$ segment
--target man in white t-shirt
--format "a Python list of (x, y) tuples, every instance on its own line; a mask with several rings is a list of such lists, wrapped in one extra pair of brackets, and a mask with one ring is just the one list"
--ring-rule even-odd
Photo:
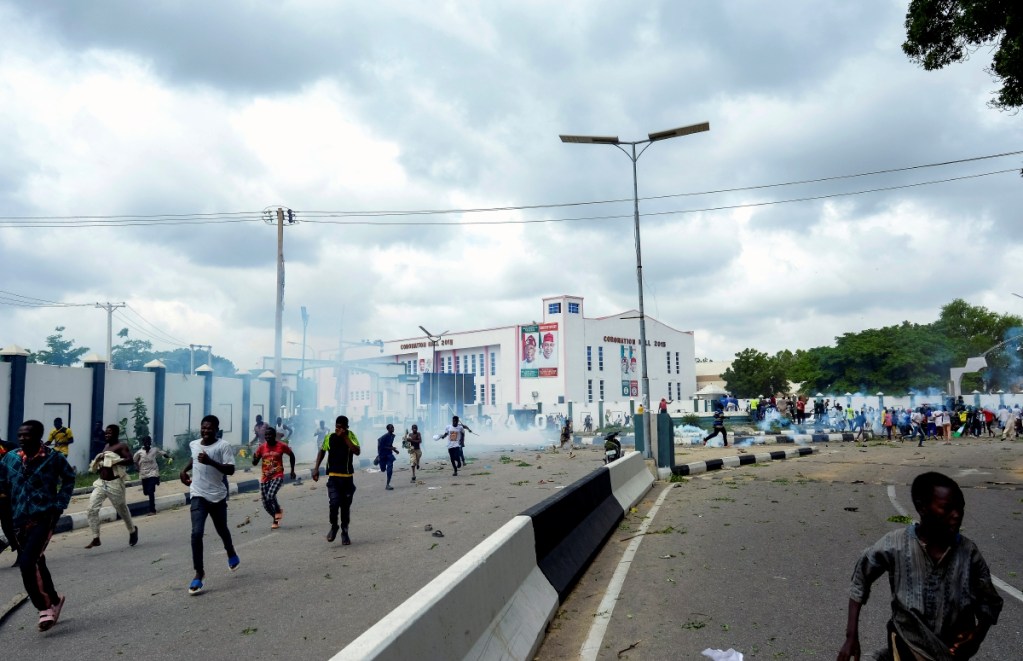
[(447, 426), (444, 433), (440, 437), (440, 439), (448, 438), (447, 447), (451, 463), (454, 469), (453, 477), (458, 475), (458, 468), (463, 465), (461, 458), (461, 440), (464, 434), (464, 427), (460, 424), (458, 416), (453, 416), (451, 425)]
[(200, 438), (190, 443), (191, 458), (180, 474), (181, 482), (190, 487), (192, 532), (191, 543), (195, 576), (188, 588), (189, 594), (196, 595), (203, 591), (205, 586), (205, 574), (203, 562), (203, 540), (206, 518), (210, 517), (218, 534), (222, 539), (228, 558), (228, 567), (233, 572), (240, 566), (240, 560), (235, 551), (227, 521), (227, 503), (228, 489), (225, 477), (235, 473), (233, 451), (229, 443), (218, 438), (219, 420), (216, 416), (208, 415), (203, 418), (200, 427)]

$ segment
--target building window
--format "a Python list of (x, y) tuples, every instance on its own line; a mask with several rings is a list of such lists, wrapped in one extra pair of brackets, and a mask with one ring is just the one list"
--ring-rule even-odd
[(568, 308), (568, 312), (574, 314), (579, 314), (579, 302), (570, 302), (567, 304)]
[[(671, 372), (671, 352), (669, 351), (666, 355), (666, 369), (668, 374), (672, 373)], [(670, 394), (669, 392), (669, 396), (670, 398)]]
[(676, 392), (677, 396), (676, 398), (677, 400), (681, 400), (681, 384), (680, 382), (676, 384)]
[(490, 399), (490, 406), (496, 406), (496, 384), (491, 384)]
[(561, 314), (561, 302), (557, 303), (548, 303), (548, 314)]
[(669, 380), (668, 384), (667, 393), (667, 399), (670, 400), (672, 399), (672, 384)]
[(604, 380), (600, 380), (599, 383), (599, 397), (600, 401), (603, 401), (605, 396), (605, 389)]
[(604, 369), (604, 353), (603, 348), (601, 345), (598, 349), (598, 369), (603, 372)]
[(589, 379), (587, 382), (587, 399), (588, 403), (593, 403), (593, 380)]
[(480, 403), (484, 403), (486, 398), (485, 397), (485, 386), (484, 384), (480, 384), (479, 389), (479, 399)]
[(477, 374), (477, 359), (475, 354), (473, 354), (471, 359), (472, 369), (471, 371), (473, 374)]
[(680, 374), (680, 356), (679, 352), (675, 352), (675, 368), (676, 374)]
[(496, 376), (496, 352), (490, 352), (490, 376)]
[(592, 371), (592, 346), (587, 346), (586, 351), (586, 362), (588, 371)]
[(457, 373), (461, 372), (461, 357), (456, 355), (455, 360), (455, 372)]
[(479, 355), (479, 360), (478, 364), (479, 366), (479, 370), (478, 374), (482, 376), (485, 372), (485, 363), (484, 358), (485, 354), (481, 353)]
[(449, 356), (446, 358), (447, 368), (447, 373), (452, 373), (452, 358), (453, 357)]

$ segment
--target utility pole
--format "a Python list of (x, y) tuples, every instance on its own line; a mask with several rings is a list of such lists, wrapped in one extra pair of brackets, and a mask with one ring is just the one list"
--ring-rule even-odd
[(95, 307), (106, 310), (108, 317), (107, 324), (106, 370), (111, 369), (112, 363), (112, 315), (115, 309), (127, 307), (125, 302), (115, 303), (108, 302), (106, 303), (95, 303)]
[(212, 349), (211, 345), (195, 344), (189, 344), (190, 352), (190, 368), (189, 373), (193, 374), (195, 370), (194, 359), (194, 353), (196, 349), (206, 349), (208, 358), (207, 363), (212, 369)]
[(274, 417), (282, 415), (280, 409), (282, 405), (282, 359), (285, 268), (283, 246), (285, 224), (290, 225), (297, 223), (293, 210), (278, 205), (274, 213), (270, 208), (264, 209), (264, 221), (268, 224), (275, 222), (277, 227), (277, 273), (276, 296), (274, 370), (275, 380), (275, 390), (272, 399), (277, 402), (278, 410), (271, 413)]

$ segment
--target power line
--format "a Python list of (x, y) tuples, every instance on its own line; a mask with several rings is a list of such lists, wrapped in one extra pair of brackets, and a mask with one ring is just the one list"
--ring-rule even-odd
[[(641, 213), (642, 217), (681, 215), (777, 205), (852, 196), (953, 182), (1019, 171), (1015, 168), (971, 175), (893, 186), (779, 200), (743, 203), (710, 207)], [(454, 226), (487, 225), (522, 225), (569, 222), (586, 220), (591, 221), (633, 218), (633, 214), (535, 219), (484, 221), (391, 221), (383, 222), (364, 220), (306, 220), (303, 222), (319, 224), (378, 226)]]
[[(179, 214), (131, 215), (7, 216), (0, 216), (0, 227), (42, 228), (75, 227), (127, 227), (131, 226), (162, 227), (263, 222), (263, 211), (239, 211)], [(334, 211), (314, 210), (301, 212), (302, 220), (315, 223), (314, 218), (345, 218), (354, 217), (371, 218), (401, 216), (468, 214), (563, 208), (632, 202), (631, 198), (482, 208), (361, 211)], [(743, 192), (880, 175), (973, 162), (1023, 154), (1023, 149), (994, 154), (857, 173), (756, 185), (644, 197), (640, 200), (652, 200)], [(566, 219), (550, 219), (531, 222), (557, 222), (561, 220), (595, 220), (612, 219), (632, 216), (595, 216)], [(910, 185), (878, 188), (852, 194), (893, 190), (927, 184)], [(409, 224), (475, 224), (461, 221), (457, 222), (413, 223)], [(779, 203), (825, 198), (820, 196), (774, 202)], [(708, 208), (707, 210), (738, 208), (733, 206)], [(927, 183), (940, 183), (958, 180), (953, 178)], [(755, 203), (741, 206), (762, 206), (768, 203)]]
[(4, 290), (0, 290), (0, 304), (22, 307), (32, 307), (36, 308), (49, 307), (91, 307), (93, 303), (67, 303), (31, 297)]
[(188, 346), (188, 344), (165, 331), (161, 328), (144, 317), (130, 305), (128, 305), (125, 310), (129, 311), (139, 319), (153, 329), (160, 335), (166, 338), (166, 343), (173, 344), (183, 347)]
[(148, 338), (162, 344), (168, 344), (174, 346), (179, 346), (183, 347), (187, 346), (173, 341), (169, 341), (162, 337), (157, 336), (143, 328), (134, 322), (122, 313), (118, 311), (117, 316), (120, 322), (133, 329), (140, 335), (145, 338)]

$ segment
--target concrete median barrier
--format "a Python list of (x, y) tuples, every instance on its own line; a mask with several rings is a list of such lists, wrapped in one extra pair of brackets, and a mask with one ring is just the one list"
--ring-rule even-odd
[(334, 656), (335, 661), (362, 659), (396, 660), (421, 659), (528, 659), (533, 656), (558, 605), (558, 594), (537, 566), (532, 520), (526, 516), (516, 516), (398, 607)]

